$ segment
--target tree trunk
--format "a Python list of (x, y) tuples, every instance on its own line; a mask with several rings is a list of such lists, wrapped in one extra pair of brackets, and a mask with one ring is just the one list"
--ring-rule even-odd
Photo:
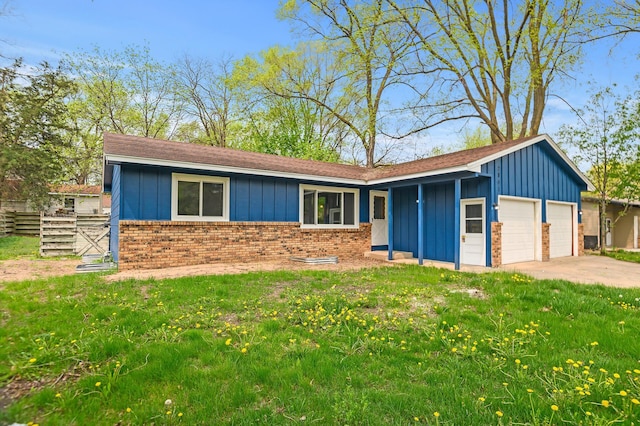
[(600, 254), (605, 256), (606, 252), (606, 200), (603, 196), (600, 200), (599, 210), (600, 228), (599, 235), (600, 233)]

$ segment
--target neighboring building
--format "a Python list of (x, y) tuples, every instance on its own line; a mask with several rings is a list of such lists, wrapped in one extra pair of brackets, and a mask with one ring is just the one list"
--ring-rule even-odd
[(60, 185), (54, 188), (50, 193), (52, 196), (52, 201), (47, 211), (48, 214), (63, 213), (98, 214), (103, 214), (102, 205), (101, 187), (98, 185), (68, 185)]
[[(640, 202), (637, 201), (628, 203), (629, 207), (621, 217), (620, 215), (624, 210), (627, 203), (621, 200), (611, 200), (607, 206), (605, 222), (605, 247), (614, 248), (631, 248), (636, 249), (640, 247)], [(600, 247), (600, 236), (599, 203), (597, 199), (588, 195), (582, 196), (582, 219), (584, 224), (585, 248), (594, 249)]]
[[(99, 214), (103, 214), (101, 191), (101, 185), (77, 185), (65, 184), (52, 187), (51, 195), (51, 201), (49, 206), (44, 212), (48, 214), (65, 213), (76, 213)], [(4, 210), (23, 212), (38, 212), (27, 200), (2, 200), (0, 203), (0, 208)]]
[(543, 135), (375, 169), (191, 144), (120, 135), (104, 134), (104, 190), (112, 193), (111, 250), (121, 269), (154, 268), (220, 262), (245, 262), (286, 258), (293, 256), (314, 257), (332, 255), (356, 257), (371, 249), (409, 252), (421, 262), (426, 259), (473, 265), (497, 265), (581, 254), (583, 238), (579, 214), (581, 208), (580, 191), (593, 190), (590, 182), (547, 135)]

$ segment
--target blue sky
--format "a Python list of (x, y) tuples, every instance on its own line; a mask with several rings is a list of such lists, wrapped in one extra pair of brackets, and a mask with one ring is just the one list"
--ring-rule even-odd
[[(90, 50), (96, 45), (103, 49), (118, 50), (128, 45), (148, 43), (153, 56), (159, 60), (170, 62), (186, 53), (215, 60), (227, 54), (237, 58), (260, 51), (276, 44), (291, 45), (295, 43), (295, 36), (290, 30), (289, 23), (278, 20), (276, 16), (278, 0), (92, 0), (10, 0), (12, 16), (0, 18), (0, 53), (10, 57), (23, 56), (27, 64), (33, 64), (46, 60), (55, 64), (62, 54), (80, 50)], [(634, 84), (634, 76), (640, 73), (640, 35), (618, 44), (612, 52), (610, 42), (588, 48), (581, 70), (575, 73), (575, 80), (567, 80), (555, 92), (579, 108), (588, 98), (586, 81), (596, 81), (601, 85), (619, 84), (621, 93)], [(542, 131), (553, 135), (562, 123), (570, 123), (576, 120), (564, 103), (555, 98), (550, 98)], [(437, 144), (451, 139), (452, 127), (443, 127), (432, 131), (426, 137), (430, 143)]]

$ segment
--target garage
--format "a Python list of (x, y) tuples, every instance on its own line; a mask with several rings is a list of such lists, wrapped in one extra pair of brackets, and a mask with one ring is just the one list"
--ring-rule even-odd
[(540, 225), (536, 215), (537, 205), (536, 200), (511, 198), (501, 198), (499, 208), (499, 221), (502, 222), (502, 264), (532, 261), (536, 260), (536, 239), (539, 234)]
[(550, 224), (549, 233), (549, 254), (550, 258), (564, 257), (573, 255), (574, 226), (573, 209), (573, 205), (564, 203), (547, 202), (546, 221)]

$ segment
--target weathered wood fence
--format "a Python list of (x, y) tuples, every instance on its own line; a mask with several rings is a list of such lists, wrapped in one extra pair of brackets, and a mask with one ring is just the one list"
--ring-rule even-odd
[(0, 211), (0, 237), (4, 237), (13, 234), (15, 227), (14, 223), (15, 219), (15, 212), (11, 211)]
[(36, 236), (40, 234), (40, 213), (5, 211), (0, 211), (0, 237), (10, 235), (29, 235)]
[(103, 255), (109, 250), (109, 215), (77, 214), (66, 216), (47, 216), (43, 214), (40, 218), (40, 256), (52, 256), (98, 254)]

